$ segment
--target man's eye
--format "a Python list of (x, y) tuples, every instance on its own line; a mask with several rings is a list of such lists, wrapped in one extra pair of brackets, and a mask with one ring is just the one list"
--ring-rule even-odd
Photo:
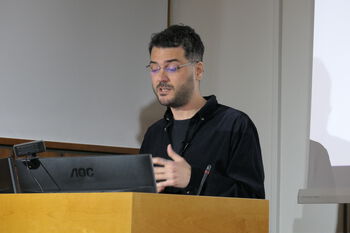
[(177, 70), (177, 66), (169, 66), (164, 69), (168, 72), (176, 72)]
[(160, 69), (160, 67), (156, 66), (150, 66), (150, 71), (153, 72), (158, 72)]

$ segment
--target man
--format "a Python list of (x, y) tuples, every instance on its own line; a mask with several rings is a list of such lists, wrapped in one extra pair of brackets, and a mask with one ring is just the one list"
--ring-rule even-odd
[(154, 170), (157, 183), (157, 191), (167, 193), (254, 198), (265, 198), (264, 185), (264, 174), (258, 135), (254, 125), (247, 115), (242, 112), (218, 103), (215, 96), (203, 97), (200, 93), (200, 81), (203, 77), (204, 67), (203, 60), (204, 46), (198, 34), (190, 26), (174, 25), (161, 32), (153, 35), (149, 44), (150, 60), (148, 67), (151, 75), (153, 90), (161, 104), (168, 107), (163, 118), (151, 126), (146, 133), (141, 148), (141, 153), (149, 153), (153, 155)]

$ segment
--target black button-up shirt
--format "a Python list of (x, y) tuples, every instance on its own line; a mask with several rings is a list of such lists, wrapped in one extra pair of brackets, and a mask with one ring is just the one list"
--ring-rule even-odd
[[(205, 105), (191, 118), (183, 147), (179, 154), (184, 157), (191, 167), (191, 176), (189, 184), (186, 188), (181, 188), (167, 187), (164, 191), (165, 193), (188, 194), (197, 194), (206, 169), (210, 164), (211, 168), (201, 191), (201, 195), (253, 198), (265, 198), (264, 183), (264, 173), (259, 140), (257, 130), (250, 118), (244, 113), (238, 110), (222, 105), (218, 103), (215, 96), (209, 96)], [(164, 118), (153, 124), (147, 131), (144, 137), (140, 152), (143, 153), (150, 153), (154, 157), (161, 157), (169, 160), (166, 150), (168, 144), (172, 142), (171, 135), (171, 131), (174, 119), (171, 110), (167, 109)]]

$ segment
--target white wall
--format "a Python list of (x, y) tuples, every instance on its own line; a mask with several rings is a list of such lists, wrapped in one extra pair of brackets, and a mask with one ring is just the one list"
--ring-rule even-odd
[(140, 0), (26, 0), (0, 0), (0, 110), (0, 137), (49, 140), (56, 141), (134, 147), (138, 147), (147, 124), (154, 119), (148, 113), (154, 111), (154, 96), (150, 88), (149, 76), (144, 66), (150, 61), (147, 48), (152, 32), (161, 30), (167, 24), (167, 1), (159, 0), (144, 1)]
[(282, 34), (281, 81), (281, 161), (280, 168), (281, 172), (280, 193), (280, 217), (279, 221), (280, 227), (280, 232), (323, 233), (331, 233), (336, 232), (337, 228), (338, 206), (334, 204), (324, 205), (317, 204), (309, 205), (301, 205), (295, 204), (298, 190), (306, 186), (307, 181), (309, 130), (310, 99), (311, 95), (312, 53), (313, 27), (313, 0), (287, 0), (283, 2)]
[[(344, 194), (350, 185), (350, 136), (349, 132), (350, 126), (350, 108), (347, 107), (350, 96), (349, 88), (350, 86), (349, 70), (348, 65), (350, 58), (350, 31), (345, 29), (350, 21), (350, 1), (336, 0), (315, 0), (315, 18), (314, 41), (313, 64), (312, 93), (310, 129), (310, 139), (314, 142), (310, 148), (310, 153), (309, 166), (319, 167), (324, 165), (324, 169), (313, 170), (313, 174), (309, 172), (309, 184), (308, 188), (330, 188)], [(325, 148), (323, 154), (319, 153), (319, 148)]]
[(260, 136), (266, 175), (266, 186), (267, 197), (270, 201), (270, 233), (329, 233), (336, 232), (338, 210), (336, 205), (297, 205), (297, 194), (299, 189), (305, 186), (307, 178), (310, 91), (311, 86), (312, 48), (313, 14), (313, 0), (218, 0), (214, 2), (209, 0), (173, 0), (172, 23), (183, 23), (194, 27), (202, 37), (206, 46), (205, 58), (206, 70), (204, 79), (202, 83), (202, 91), (206, 94), (215, 93), (221, 102), (247, 112), (256, 123)]

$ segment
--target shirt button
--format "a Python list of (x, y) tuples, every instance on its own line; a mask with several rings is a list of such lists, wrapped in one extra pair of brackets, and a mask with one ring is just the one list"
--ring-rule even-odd
[(186, 194), (190, 194), (190, 191), (187, 191)]
[(201, 117), (201, 120), (204, 121), (206, 119), (203, 117)]

